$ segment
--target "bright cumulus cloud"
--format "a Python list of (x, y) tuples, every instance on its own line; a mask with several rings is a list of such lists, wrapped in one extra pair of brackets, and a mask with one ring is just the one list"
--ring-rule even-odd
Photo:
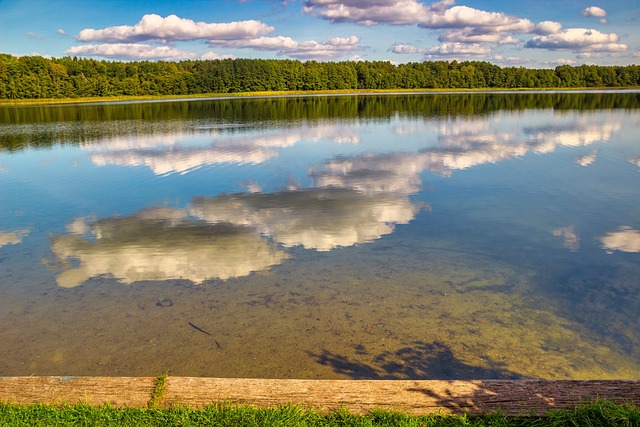
[(512, 44), (516, 44), (520, 42), (520, 40), (510, 36), (498, 33), (479, 33), (467, 28), (468, 29), (456, 30), (450, 30), (442, 32), (439, 38), (440, 42), (466, 43), (470, 44), (481, 43)]
[(399, 25), (416, 24), (420, 21), (428, 19), (429, 15), (441, 11), (447, 6), (453, 4), (453, 0), (444, 0), (427, 7), (416, 0), (385, 0), (363, 1), (317, 0), (309, 0), (304, 3), (303, 11), (308, 14), (316, 15), (332, 22), (353, 22), (363, 25), (370, 26), (380, 24), (390, 24)]
[[(628, 46), (619, 42), (618, 35), (614, 33), (606, 34), (598, 31), (579, 28), (563, 29), (562, 24), (551, 19), (535, 23), (528, 19), (501, 12), (482, 10), (463, 5), (456, 5), (454, 0), (444, 0), (425, 5), (417, 0), (378, 0), (372, 1), (350, 0), (309, 0), (304, 3), (303, 11), (307, 14), (335, 23), (353, 23), (366, 26), (385, 25), (412, 25), (429, 30), (439, 30), (439, 44), (428, 46), (416, 46), (398, 41), (387, 50), (399, 54), (424, 54), (426, 59), (437, 57), (459, 58), (490, 57), (502, 57), (494, 50), (506, 45), (552, 50), (567, 50), (582, 54), (588, 51), (603, 54), (619, 53), (627, 50)], [(595, 5), (582, 10), (582, 16), (605, 18), (607, 12)], [(529, 41), (521, 39), (521, 35), (534, 36)]]
[(558, 22), (546, 20), (536, 24), (529, 20), (500, 12), (492, 12), (461, 5), (455, 5), (455, 0), (445, 0), (426, 5), (415, 0), (383, 0), (369, 1), (307, 0), (303, 9), (305, 13), (333, 22), (349, 22), (367, 26), (382, 25), (413, 25), (428, 30), (440, 30), (439, 44), (425, 47), (399, 42), (391, 46), (388, 51), (399, 54), (425, 54), (425, 59), (438, 58), (484, 58), (491, 57), (496, 47), (507, 45), (522, 46), (526, 42), (513, 35), (522, 34), (535, 34), (539, 36), (556, 34), (562, 31), (562, 25)]
[[(562, 19), (581, 17), (606, 23), (609, 12), (595, 5), (560, 11), (551, 7), (541, 21), (532, 21), (524, 4), (516, 14), (517, 8), (499, 10), (501, 2), (485, 3), (486, 10), (468, 5), (461, 0), (304, 0), (299, 4), (284, 2), (267, 10), (263, 4), (250, 9), (228, 1), (221, 8), (234, 8), (234, 19), (227, 22), (211, 22), (209, 11), (203, 11), (199, 20), (183, 17), (179, 4), (166, 16), (154, 13), (134, 15), (133, 19), (100, 28), (85, 27), (77, 33), (74, 45), (66, 48), (63, 54), (123, 60), (205, 60), (231, 58), (246, 55), (238, 51), (250, 51), (249, 57), (285, 57), (300, 60), (387, 60), (391, 58), (373, 58), (391, 52), (399, 55), (422, 56), (422, 60), (440, 59), (451, 60), (489, 60), (511, 65), (535, 64), (549, 65), (556, 61), (573, 61), (569, 58), (557, 58), (558, 51), (572, 52), (579, 63), (609, 57), (632, 59), (640, 53), (628, 31), (602, 32), (596, 29), (563, 27)], [(314, 33), (325, 35), (311, 39), (299, 37), (309, 32), (298, 29), (313, 26)], [(338, 34), (327, 28), (331, 24), (341, 24), (334, 29), (352, 28), (354, 33)], [(295, 33), (280, 34), (277, 28), (281, 22), (294, 21), (285, 27)], [(26, 29), (31, 41), (44, 37)], [(400, 31), (389, 31), (388, 26), (405, 27)], [(550, 54), (548, 58), (534, 59), (545, 51)], [(376, 33), (385, 33), (378, 41), (371, 36)], [(325, 22), (314, 26), (319, 19)], [(66, 35), (61, 29), (57, 34)]]
[(228, 40), (246, 38), (251, 38), (271, 33), (276, 29), (256, 20), (251, 20), (226, 23), (215, 23), (195, 22), (189, 19), (180, 18), (175, 15), (170, 15), (165, 18), (155, 14), (146, 14), (136, 25), (130, 26), (125, 25), (109, 27), (104, 29), (84, 29), (78, 34), (77, 39), (84, 42), (129, 43), (151, 40), (174, 41), (203, 40)]
[(426, 52), (426, 49), (407, 44), (398, 43), (394, 45), (389, 49), (389, 50), (395, 53), (402, 54), (407, 54), (422, 53)]
[(605, 17), (607, 14), (605, 10), (599, 7), (595, 6), (591, 6), (582, 10), (581, 15), (587, 17)]
[(542, 48), (552, 50), (594, 51), (607, 52), (621, 52), (627, 50), (628, 46), (624, 44), (618, 43), (619, 38), (618, 35), (611, 33), (607, 34), (594, 29), (576, 28), (570, 28), (556, 34), (535, 37), (525, 45), (530, 48)]
[(70, 55), (89, 56), (98, 56), (113, 59), (161, 60), (186, 60), (199, 58), (201, 55), (197, 53), (178, 49), (166, 46), (154, 46), (143, 44), (110, 43), (108, 44), (91, 44), (78, 46), (74, 46), (66, 50), (66, 53)]
[(333, 22), (352, 22), (368, 26), (385, 24), (396, 25), (417, 25), (421, 27), (434, 29), (449, 28), (462, 28), (467, 27), (482, 28), (488, 32), (514, 31), (519, 32), (530, 32), (535, 29), (535, 25), (527, 19), (523, 19), (498, 12), (488, 12), (465, 6), (454, 6), (454, 0), (443, 0), (427, 6), (415, 0), (342, 1), (338, 0), (310, 0), (305, 2), (304, 11), (308, 14), (312, 14)]
[(465, 43), (456, 42), (452, 43), (444, 43), (436, 46), (426, 51), (428, 57), (433, 57), (457, 55), (461, 55), (467, 57), (471, 56), (476, 57), (485, 57), (491, 53), (491, 48), (477, 43)]
[[(98, 42), (102, 44), (90, 44), (71, 47), (64, 52), (69, 55), (96, 56), (114, 59), (160, 60), (219, 59), (233, 56), (209, 52), (202, 54), (191, 51), (185, 51), (166, 44), (178, 42), (203, 41), (212, 47), (226, 49), (250, 49), (260, 51), (271, 51), (281, 55), (299, 59), (333, 59), (350, 54), (353, 50), (358, 49), (359, 38), (355, 36), (335, 37), (323, 42), (311, 40), (305, 41), (298, 41), (286, 36), (267, 36), (275, 31), (275, 28), (256, 20), (221, 23), (196, 22), (173, 15), (164, 17), (154, 14), (146, 14), (137, 24), (108, 27), (103, 29), (84, 28), (75, 39), (82, 42)], [(158, 46), (139, 42), (158, 42), (164, 45)]]
[(359, 47), (358, 44), (359, 38), (354, 36), (343, 38), (333, 38), (325, 42), (307, 41), (300, 42), (288, 37), (277, 36), (275, 37), (262, 37), (250, 39), (234, 40), (212, 40), (208, 42), (212, 46), (219, 46), (229, 48), (248, 48), (258, 50), (275, 51), (279, 54), (301, 59), (306, 59), (316, 57), (322, 57), (330, 59), (339, 57)]

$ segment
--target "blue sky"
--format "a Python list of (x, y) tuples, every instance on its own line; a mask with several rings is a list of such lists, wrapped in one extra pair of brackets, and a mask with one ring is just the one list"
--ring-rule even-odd
[(40, 55), (50, 57), (73, 56), (112, 60), (173, 60), (229, 58), (260, 58), (332, 61), (359, 60), (386, 60), (397, 63), (431, 60), (482, 60), (505, 66), (544, 68), (565, 64), (627, 65), (640, 63), (640, 0), (538, 0), (530, 1), (458, 0), (423, 1), (413, 0), (221, 0), (156, 0), (152, 1), (96, 0), (70, 1), (48, 0), (0, 0), (0, 52), (16, 55)]

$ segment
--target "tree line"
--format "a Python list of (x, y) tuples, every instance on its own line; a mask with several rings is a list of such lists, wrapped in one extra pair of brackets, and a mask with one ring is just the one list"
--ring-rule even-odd
[(522, 67), (502, 67), (483, 61), (437, 61), (417, 62), (395, 65), (386, 61), (334, 62), (258, 59), (192, 60), (179, 62), (151, 61), (119, 62), (72, 57), (54, 58), (0, 54), (0, 99), (74, 98), (79, 97), (179, 95), (273, 91), (364, 90), (387, 89), (546, 88), (640, 87), (640, 65), (620, 66), (564, 65), (551, 69), (530, 69)]

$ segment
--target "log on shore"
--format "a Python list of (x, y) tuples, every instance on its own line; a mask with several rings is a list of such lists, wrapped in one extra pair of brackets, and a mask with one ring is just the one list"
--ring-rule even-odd
[(39, 403), (47, 404), (82, 403), (93, 405), (111, 404), (116, 407), (143, 407), (147, 405), (154, 388), (156, 379), (152, 377), (100, 377), (66, 376), (31, 376), (27, 377), (0, 377), (0, 401), (4, 402), (24, 404)]
[[(246, 379), (182, 377), (167, 377), (162, 392), (152, 402), (157, 406), (169, 406), (177, 404), (198, 408), (215, 403), (247, 404), (260, 407), (275, 407), (291, 403), (322, 410), (346, 408), (355, 413), (361, 413), (375, 409), (398, 410), (413, 414), (446, 413), (484, 413), (499, 410), (504, 414), (517, 415), (542, 414), (553, 409), (573, 409), (579, 404), (600, 399), (640, 405), (640, 380), (596, 380), (584, 381), (562, 380), (558, 381), (544, 380), (349, 380)], [(144, 407), (150, 404), (156, 380), (152, 377), (0, 377), (0, 401), (26, 404), (35, 403), (58, 404), (65, 403), (108, 404), (118, 407)]]

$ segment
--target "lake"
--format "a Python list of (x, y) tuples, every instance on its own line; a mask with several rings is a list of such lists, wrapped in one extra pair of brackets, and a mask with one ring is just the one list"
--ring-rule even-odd
[(640, 378), (640, 91), (594, 91), (267, 97), (0, 108), (0, 375), (82, 375), (153, 376), (165, 373), (189, 376), (327, 379), (482, 379), (486, 378), (629, 379)]

